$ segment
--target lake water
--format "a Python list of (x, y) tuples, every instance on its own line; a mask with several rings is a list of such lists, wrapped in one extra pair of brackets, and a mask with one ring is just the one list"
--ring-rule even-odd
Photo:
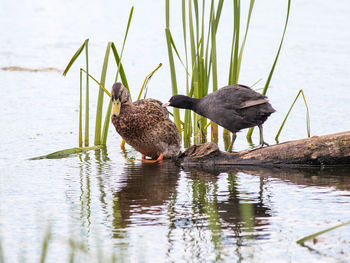
[[(305, 247), (296, 244), (297, 239), (349, 220), (350, 216), (350, 170), (346, 168), (296, 170), (249, 168), (240, 169), (186, 170), (166, 161), (162, 164), (143, 164), (139, 161), (140, 155), (128, 146), (126, 153), (120, 150), (120, 137), (111, 126), (106, 149), (57, 160), (27, 161), (31, 157), (77, 146), (78, 105), (79, 99), (79, 68), (85, 64), (82, 57), (65, 78), (55, 72), (43, 72), (37, 73), (0, 71), (1, 84), (0, 93), (0, 138), (3, 138), (0, 154), (0, 238), (5, 262), (38, 262), (45, 230), (51, 224), (53, 237), (49, 246), (47, 262), (69, 262), (69, 238), (81, 243), (87, 251), (79, 250), (76, 262), (97, 262), (99, 257), (105, 260), (114, 254), (120, 262), (350, 262), (350, 227), (346, 226), (323, 235), (313, 242), (308, 242)], [(269, 98), (276, 111), (264, 125), (265, 140), (271, 143), (286, 113), (299, 89), (303, 89), (310, 107), (312, 136), (350, 130), (350, 32), (350, 4), (344, 0), (335, 2), (294, 0), (292, 4), (289, 24), (283, 48), (268, 93)], [(32, 68), (54, 67), (63, 69), (85, 38), (90, 38), (89, 48), (91, 73), (98, 79), (107, 41), (114, 41), (120, 49), (131, 4), (125, 1), (18, 1), (2, 0), (0, 4), (0, 67), (17, 66)], [(148, 96), (164, 101), (171, 95), (169, 70), (164, 32), (164, 1), (135, 2), (135, 11), (123, 59), (132, 94), (137, 94), (145, 76), (162, 61), (163, 66), (150, 81)], [(287, 2), (274, 0), (267, 3), (257, 2), (254, 9), (240, 76), (240, 83), (250, 85), (263, 78), (256, 88), (261, 88), (273, 62), (279, 44), (286, 12)], [(225, 2), (218, 38), (219, 86), (227, 84), (227, 54), (230, 49), (232, 20), (230, 3)], [(299, 100), (281, 135), (280, 141), (304, 138), (306, 134), (304, 104)], [(171, 29), (181, 53), (180, 1), (172, 7)], [(244, 131), (238, 134), (235, 150), (249, 148)], [(97, 89), (91, 86), (91, 124), (93, 127)], [(110, 72), (106, 87), (111, 87), (115, 72)], [(256, 144), (259, 137), (256, 132), (252, 138)], [(178, 80), (183, 86), (185, 74)], [(244, 10), (246, 16), (246, 3), (242, 3)], [(181, 93), (186, 90), (179, 85)], [(178, 64), (179, 75), (182, 69)]]

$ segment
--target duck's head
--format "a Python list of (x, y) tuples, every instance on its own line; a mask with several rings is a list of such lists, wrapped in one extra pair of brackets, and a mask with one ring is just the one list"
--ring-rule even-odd
[(172, 106), (177, 108), (188, 109), (192, 109), (193, 107), (194, 99), (187, 96), (181, 95), (175, 95), (170, 98), (168, 102), (167, 102), (162, 105), (163, 107)]
[(120, 113), (120, 109), (122, 104), (130, 101), (129, 94), (128, 90), (119, 82), (117, 82), (113, 84), (111, 94), (111, 98), (113, 103), (112, 112), (112, 116), (118, 116)]

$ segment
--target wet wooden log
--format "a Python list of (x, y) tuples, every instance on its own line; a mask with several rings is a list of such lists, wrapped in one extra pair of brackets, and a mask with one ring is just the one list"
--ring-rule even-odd
[(231, 153), (220, 151), (218, 147), (215, 143), (208, 143), (200, 145), (195, 145), (187, 149), (184, 153), (179, 156), (179, 160), (183, 166), (191, 167), (192, 166), (225, 166), (229, 165), (236, 166), (248, 166), (281, 167), (300, 167), (323, 166), (339, 166), (350, 165), (350, 131), (340, 133), (318, 136), (314, 136), (309, 138), (287, 142), (267, 147), (244, 151)]

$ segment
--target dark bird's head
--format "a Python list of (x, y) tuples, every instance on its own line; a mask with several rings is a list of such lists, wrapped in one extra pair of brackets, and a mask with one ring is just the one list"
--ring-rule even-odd
[(177, 108), (188, 109), (192, 109), (194, 108), (196, 99), (188, 97), (189, 96), (179, 95), (175, 95), (170, 98), (168, 102), (167, 102), (162, 105), (163, 107), (172, 106)]
[(111, 93), (111, 97), (113, 104), (112, 112), (112, 116), (118, 116), (120, 113), (120, 109), (122, 104), (130, 101), (129, 93), (127, 89), (119, 82), (113, 84)]

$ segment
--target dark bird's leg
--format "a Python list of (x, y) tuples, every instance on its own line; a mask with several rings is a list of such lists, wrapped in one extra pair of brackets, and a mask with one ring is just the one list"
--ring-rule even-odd
[(262, 125), (258, 125), (260, 137), (259, 145), (260, 149), (262, 147), (264, 147), (264, 145), (269, 146), (269, 144), (264, 141), (263, 136), (263, 127)]
[(228, 148), (228, 152), (232, 152), (233, 145), (235, 141), (237, 136), (236, 137), (236, 132), (235, 132), (233, 133), (232, 134), (232, 139)]

